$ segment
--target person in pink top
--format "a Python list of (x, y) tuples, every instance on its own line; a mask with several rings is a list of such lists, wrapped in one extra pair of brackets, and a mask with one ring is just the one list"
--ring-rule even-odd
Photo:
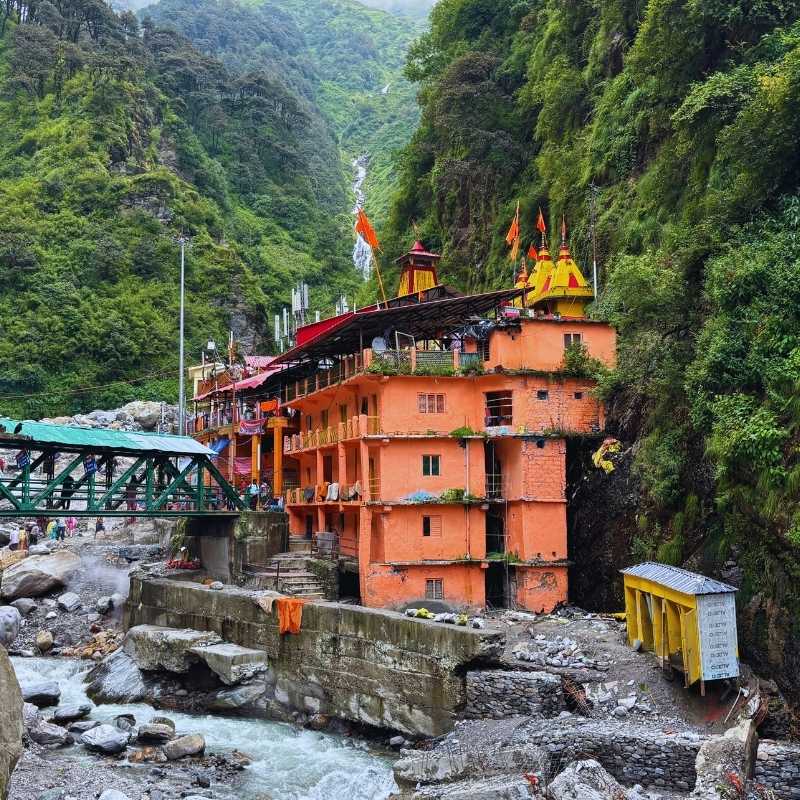
[(74, 536), (77, 526), (77, 520), (74, 516), (69, 516), (66, 521), (66, 525), (68, 532), (68, 536)]

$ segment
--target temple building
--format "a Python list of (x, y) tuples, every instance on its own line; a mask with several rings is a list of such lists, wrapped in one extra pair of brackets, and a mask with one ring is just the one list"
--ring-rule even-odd
[[(513, 288), (466, 296), (437, 282), (438, 257), (418, 241), (400, 260), (400, 283), (396, 298), (299, 328), (295, 346), (271, 360), (254, 395), (262, 405), (264, 425), (282, 425), (282, 453), (251, 464), (291, 471), (291, 483), (283, 495), (290, 528), (290, 550), (298, 552), (324, 538), (338, 564), (342, 589), (369, 607), (395, 607), (440, 602), (453, 607), (517, 607), (537, 612), (550, 610), (568, 598), (566, 463), (569, 436), (602, 437), (605, 423), (604, 406), (594, 395), (595, 379), (575, 364), (614, 364), (616, 343), (614, 328), (585, 314), (594, 293), (571, 256), (564, 231), (558, 261), (554, 264), (544, 242), (530, 271), (521, 270)], [(228, 394), (216, 392), (214, 403), (226, 405)], [(229, 393), (247, 397), (240, 382)]]

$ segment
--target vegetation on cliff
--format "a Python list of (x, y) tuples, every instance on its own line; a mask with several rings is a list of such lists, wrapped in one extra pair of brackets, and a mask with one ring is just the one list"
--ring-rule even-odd
[(503, 237), (519, 198), (523, 214), (523, 234), (533, 241), (536, 210), (541, 205), (553, 226), (566, 214), (573, 252), (584, 266), (590, 265), (590, 197), (595, 194), (601, 283), (600, 313), (619, 327), (619, 367), (602, 385), (620, 436), (636, 444), (633, 468), (644, 493), (637, 518), (627, 527), (638, 558), (649, 556), (711, 569), (733, 554), (746, 572), (741, 599), (753, 613), (747, 644), (787, 675), (800, 664), (800, 479), (798, 387), (800, 383), (800, 188), (800, 26), (797, 6), (768, 0), (715, 2), (692, 0), (576, 0), (441, 0), (432, 11), (430, 31), (413, 46), (406, 73), (420, 85), (422, 124), (402, 156), (401, 184), (386, 250), (398, 253), (413, 237), (408, 220), (415, 220), (426, 243), (443, 251), (442, 277), (470, 289), (511, 285), (511, 270)]

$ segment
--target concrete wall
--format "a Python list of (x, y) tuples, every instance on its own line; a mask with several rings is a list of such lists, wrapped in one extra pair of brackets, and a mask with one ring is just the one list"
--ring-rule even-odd
[(467, 703), (463, 713), (464, 718), (491, 718), (498, 719), (520, 715), (528, 715), (544, 718), (552, 718), (566, 709), (560, 676), (545, 672), (533, 672), (490, 670), (470, 671), (466, 677)]
[(219, 581), (231, 582), (241, 575), (245, 564), (263, 564), (276, 554), (288, 550), (288, 516), (281, 512), (243, 512), (236, 518), (204, 518), (188, 519), (187, 544), (192, 555), (199, 557), (207, 573)]
[(125, 618), (126, 629), (140, 623), (215, 632), (229, 642), (266, 651), (275, 680), (275, 699), (289, 707), (312, 713), (322, 713), (415, 735), (437, 736), (449, 730), (466, 701), (465, 670), (477, 661), (490, 663), (499, 657), (505, 638), (499, 631), (469, 629), (407, 618), (396, 613), (332, 603), (315, 603), (304, 606), (301, 634), (279, 636), (276, 613), (267, 616), (254, 602), (254, 593), (243, 590), (212, 591), (199, 584), (133, 574)]

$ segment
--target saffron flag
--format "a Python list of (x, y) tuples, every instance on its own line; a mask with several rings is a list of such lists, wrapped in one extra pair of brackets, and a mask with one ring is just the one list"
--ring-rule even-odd
[(519, 203), (518, 201), (515, 215), (508, 232), (506, 236), (506, 243), (511, 246), (515, 240), (519, 238), (520, 233), (519, 220)]
[(379, 243), (376, 233), (363, 209), (359, 208), (358, 210), (355, 230), (375, 252), (381, 249)]
[(538, 217), (536, 225), (537, 228), (543, 235), (546, 231), (546, 226), (544, 218), (540, 207)]
[(512, 248), (509, 255), (509, 259), (515, 263), (519, 253), (520, 245), (520, 240), (518, 235), (513, 241)]
[(531, 243), (527, 252), (527, 258), (533, 261), (536, 261), (538, 257), (537, 251), (533, 243)]

